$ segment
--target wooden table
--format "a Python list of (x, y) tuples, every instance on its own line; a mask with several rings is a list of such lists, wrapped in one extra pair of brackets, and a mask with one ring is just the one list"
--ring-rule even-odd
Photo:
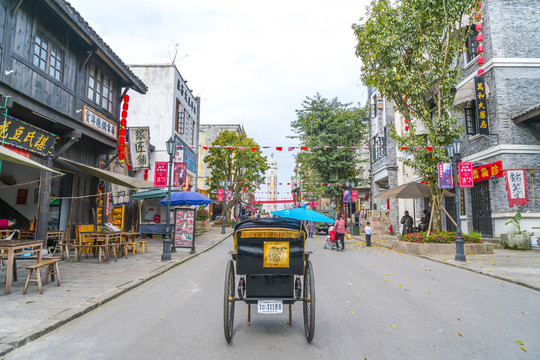
[(0, 240), (0, 250), (3, 250), (7, 252), (8, 259), (6, 272), (5, 293), (7, 295), (11, 293), (11, 288), (14, 265), (14, 260), (16, 256), (20, 256), (24, 254), (32, 254), (36, 253), (37, 257), (36, 263), (41, 262), (43, 242), (42, 241), (28, 240)]
[[(77, 244), (75, 257), (73, 262), (77, 262), (78, 258), (80, 260), (81, 253), (83, 249), (84, 245), (83, 238), (91, 240), (93, 242), (94, 248), (101, 246), (104, 251), (104, 261), (108, 261), (110, 256), (110, 248), (116, 241), (120, 241), (121, 237), (121, 231), (81, 231), (78, 239), (77, 240), (78, 244)], [(98, 263), (101, 263), (101, 256), (99, 256)], [(116, 262), (116, 255), (115, 260)]]

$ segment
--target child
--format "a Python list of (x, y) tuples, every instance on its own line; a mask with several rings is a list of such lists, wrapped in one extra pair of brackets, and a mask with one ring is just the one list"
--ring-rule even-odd
[(371, 238), (372, 230), (370, 226), (370, 222), (367, 222), (366, 226), (364, 229), (366, 237), (366, 243), (367, 247), (371, 247)]
[(331, 243), (335, 241), (335, 234), (334, 227), (335, 226), (331, 225), (328, 230), (327, 241), (330, 245), (330, 248), (332, 248)]

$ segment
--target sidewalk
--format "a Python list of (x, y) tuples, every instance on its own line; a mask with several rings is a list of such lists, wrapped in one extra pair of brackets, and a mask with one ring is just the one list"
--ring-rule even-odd
[[(540, 291), (540, 250), (537, 246), (536, 249), (523, 251), (500, 249), (494, 249), (494, 254), (474, 255), (465, 254), (467, 262), (455, 261), (454, 256), (442, 255), (421, 256), (428, 259), (485, 275), (498, 279), (521, 285), (535, 290)], [(398, 238), (394, 235), (373, 235), (372, 245), (385, 247), (391, 249), (391, 241)], [(365, 242), (365, 236), (353, 236), (352, 240), (356, 241)]]
[[(145, 239), (148, 243), (148, 252), (144, 254), (128, 255), (128, 259), (119, 258), (117, 262), (113, 260), (98, 265), (97, 258), (82, 258), (82, 262), (74, 263), (65, 260), (58, 263), (59, 267), (61, 286), (57, 286), (55, 281), (44, 285), (42, 294), (40, 296), (36, 283), (30, 283), (27, 294), (22, 296), (22, 292), (28, 272), (24, 267), (25, 260), (18, 263), (18, 281), (13, 283), (11, 295), (4, 295), (4, 281), (0, 282), (2, 286), (0, 292), (0, 357), (20, 346), (39, 337), (56, 328), (86, 313), (165, 272), (210, 249), (231, 235), (233, 230), (226, 227), (226, 234), (221, 234), (221, 227), (211, 227), (210, 230), (196, 237), (195, 244), (196, 254), (190, 254), (190, 249), (182, 248), (171, 254), (172, 260), (165, 262), (161, 261), (163, 246), (163, 239)], [(0, 278), (5, 280), (5, 265), (0, 272)]]

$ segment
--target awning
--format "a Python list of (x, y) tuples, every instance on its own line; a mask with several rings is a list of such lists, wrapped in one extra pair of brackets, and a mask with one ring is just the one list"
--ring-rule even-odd
[[(457, 90), (454, 99), (454, 107), (463, 108), (467, 102), (475, 100), (476, 96), (475, 90), (474, 79), (472, 79)], [(486, 97), (490, 97), (489, 96), (490, 89), (486, 81), (485, 85), (486, 91)]]
[[(162, 199), (167, 196), (168, 191), (163, 189), (154, 189), (149, 191), (139, 192), (131, 195), (131, 199), (134, 200), (155, 199)], [(181, 191), (179, 190), (175, 189), (171, 189), (171, 193)]]
[(63, 161), (64, 161), (85, 172), (96, 177), (115, 184), (132, 188), (153, 188), (154, 186), (152, 182), (134, 178), (129, 176), (120, 174), (110, 171), (94, 167), (63, 158), (58, 158)]
[(56, 173), (61, 175), (65, 175), (63, 173), (47, 167), (35, 161), (29, 159), (5, 147), (0, 146), (0, 159), (10, 162), (19, 164), (29, 166)]

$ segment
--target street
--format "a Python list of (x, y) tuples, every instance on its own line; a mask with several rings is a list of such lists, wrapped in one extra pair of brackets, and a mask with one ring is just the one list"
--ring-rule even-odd
[(314, 268), (316, 300), (316, 324), (314, 342), (308, 345), (304, 334), (301, 302), (294, 305), (293, 326), (287, 325), (288, 311), (280, 315), (259, 315), (252, 306), (252, 325), (247, 326), (247, 304), (236, 302), (234, 334), (230, 344), (226, 343), (223, 333), (223, 284), (228, 251), (233, 247), (232, 237), (205, 253), (7, 355), (5, 359), (165, 359), (332, 359), (531, 359), (540, 357), (538, 335), (540, 292), (446, 265), (377, 247), (367, 248), (361, 243), (348, 242), (344, 253), (323, 249), (323, 235), (307, 241), (307, 248), (314, 251), (310, 258)]

